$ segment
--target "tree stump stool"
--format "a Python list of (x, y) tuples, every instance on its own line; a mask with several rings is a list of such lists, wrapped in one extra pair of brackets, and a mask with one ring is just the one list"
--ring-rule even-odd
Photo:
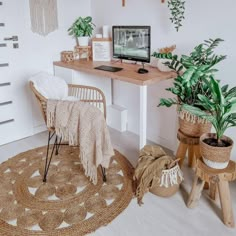
[(75, 46), (75, 48), (74, 52), (77, 57), (78, 54), (79, 58), (80, 59), (81, 59), (83, 54), (86, 54), (86, 56), (88, 62), (92, 54), (92, 51), (91, 46)]
[(205, 165), (201, 159), (198, 159), (196, 167), (196, 172), (192, 188), (187, 204), (187, 208), (193, 208), (197, 205), (201, 195), (205, 182), (208, 182), (210, 185), (210, 197), (215, 200), (216, 189), (218, 189), (222, 211), (223, 219), (224, 224), (229, 227), (234, 227), (234, 220), (232, 206), (230, 193), (229, 186), (228, 182), (236, 179), (236, 164), (234, 161), (230, 161), (228, 166), (224, 169), (219, 170), (211, 168)]
[(194, 168), (196, 164), (196, 160), (200, 158), (201, 157), (199, 145), (199, 137), (191, 137), (184, 134), (179, 130), (178, 129), (177, 137), (180, 142), (176, 153), (176, 158), (178, 158), (180, 159), (179, 164), (180, 168), (181, 168), (185, 158), (186, 154), (187, 152), (188, 154), (188, 166), (192, 168), (193, 166)]

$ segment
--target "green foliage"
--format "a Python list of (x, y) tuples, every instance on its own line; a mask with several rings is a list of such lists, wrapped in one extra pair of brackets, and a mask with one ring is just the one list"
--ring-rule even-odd
[(95, 25), (92, 22), (92, 17), (88, 16), (84, 18), (80, 17), (77, 19), (76, 20), (68, 30), (70, 36), (71, 35), (75, 37), (78, 37), (87, 36), (91, 37), (92, 33), (93, 30)]
[(169, 0), (167, 3), (171, 13), (171, 17), (170, 18), (171, 21), (175, 26), (177, 33), (179, 29), (182, 25), (181, 23), (183, 19), (185, 19), (184, 15), (185, 9), (185, 1), (181, 0)]
[(211, 98), (205, 96), (200, 94), (198, 96), (199, 102), (198, 102), (200, 106), (204, 107), (207, 112), (202, 110), (197, 107), (184, 104), (181, 109), (188, 111), (197, 116), (205, 119), (211, 122), (216, 131), (217, 137), (219, 143), (221, 142), (220, 140), (227, 128), (231, 127), (236, 126), (236, 86), (228, 90), (228, 85), (224, 85), (221, 89), (218, 81), (211, 77), (208, 83), (209, 88), (212, 95)]
[(152, 56), (158, 58), (170, 60), (164, 63), (164, 64), (177, 73), (177, 77), (174, 80), (173, 87), (167, 88), (166, 90), (177, 96), (177, 99), (161, 99), (159, 106), (165, 106), (169, 107), (172, 105), (177, 104), (181, 105), (186, 104), (198, 107), (204, 110), (205, 108), (199, 103), (199, 99), (198, 94), (201, 94), (205, 96), (210, 98), (211, 95), (208, 84), (209, 78), (214, 77), (214, 73), (218, 70), (213, 67), (226, 58), (226, 56), (220, 55), (215, 55), (214, 50), (223, 40), (218, 38), (214, 40), (212, 39), (207, 40), (203, 43), (196, 46), (189, 56), (183, 55), (179, 57), (170, 53), (165, 54), (154, 52)]

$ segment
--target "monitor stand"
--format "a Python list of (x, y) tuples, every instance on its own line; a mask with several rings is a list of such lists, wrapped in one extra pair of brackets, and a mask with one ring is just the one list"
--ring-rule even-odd
[(142, 68), (139, 68), (137, 72), (140, 74), (143, 74), (148, 73), (148, 70), (144, 68), (144, 63), (142, 63)]

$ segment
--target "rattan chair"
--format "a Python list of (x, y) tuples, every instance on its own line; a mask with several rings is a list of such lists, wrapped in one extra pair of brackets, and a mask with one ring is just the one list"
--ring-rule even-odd
[[(105, 119), (106, 117), (106, 102), (104, 94), (101, 90), (95, 87), (89, 86), (70, 84), (68, 84), (68, 96), (72, 96), (77, 98), (81, 101), (88, 103), (96, 107), (102, 111), (104, 115)], [(51, 140), (55, 134), (55, 132), (54, 128), (48, 128), (49, 133), (48, 136), (48, 142), (46, 156), (45, 167), (44, 171), (43, 182), (47, 182), (47, 176), (51, 161), (53, 155), (55, 150), (55, 154), (58, 155), (59, 150), (60, 146), (65, 144), (60, 143), (62, 140), (56, 135), (54, 143), (51, 152), (50, 156), (49, 153), (50, 142)], [(30, 87), (34, 94), (35, 95), (40, 107), (45, 123), (47, 122), (47, 98), (46, 98), (39, 93), (34, 86), (34, 84), (31, 80), (30, 83), (29, 81)], [(101, 169), (102, 171), (103, 179), (104, 183), (106, 181), (105, 168), (102, 167)]]

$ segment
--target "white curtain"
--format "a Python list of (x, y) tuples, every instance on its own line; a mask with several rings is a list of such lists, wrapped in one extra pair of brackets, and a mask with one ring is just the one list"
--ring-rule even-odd
[(45, 36), (54, 31), (58, 28), (58, 24), (57, 5), (57, 0), (29, 0), (30, 9), (31, 23), (31, 28), (33, 32)]

